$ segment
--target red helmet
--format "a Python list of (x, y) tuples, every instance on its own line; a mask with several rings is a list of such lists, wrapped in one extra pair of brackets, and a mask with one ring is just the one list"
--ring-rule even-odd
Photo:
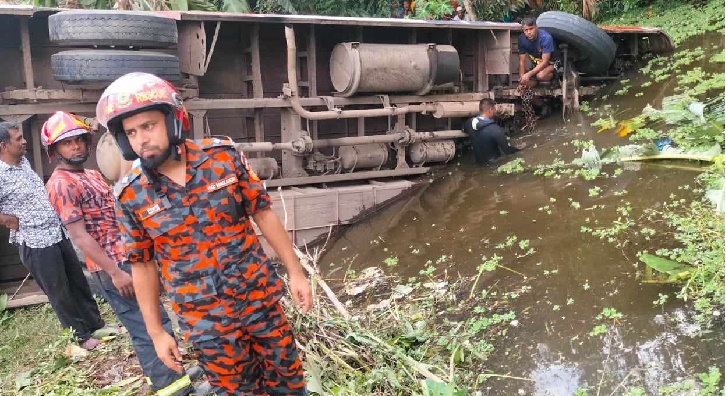
[[(61, 140), (80, 135), (86, 135), (85, 137), (88, 145), (87, 150), (90, 150), (91, 134), (91, 128), (80, 118), (74, 114), (58, 111), (51, 116), (43, 125), (41, 131), (41, 141), (48, 154), (49, 158), (53, 156), (52, 146)], [(65, 158), (60, 158), (65, 161)]]
[(120, 77), (107, 87), (98, 102), (96, 110), (97, 120), (111, 132), (120, 148), (125, 160), (134, 160), (138, 157), (131, 147), (121, 123), (124, 118), (149, 110), (160, 110), (166, 114), (166, 125), (169, 138), (170, 147), (182, 143), (185, 139), (190, 128), (189, 116), (178, 91), (168, 82), (154, 75), (140, 72), (133, 72)]

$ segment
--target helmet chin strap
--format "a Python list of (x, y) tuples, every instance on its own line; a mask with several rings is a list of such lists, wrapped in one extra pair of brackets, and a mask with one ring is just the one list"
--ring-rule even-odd
[(88, 160), (89, 154), (87, 153), (82, 156), (83, 157), (75, 158), (66, 158), (59, 155), (58, 156), (59, 160), (64, 163), (71, 165), (80, 165), (84, 163)]
[(82, 157), (74, 158), (66, 158), (61, 155), (56, 148), (55, 150), (54, 148), (55, 154), (55, 156), (62, 162), (69, 165), (80, 165), (84, 163), (89, 159), (90, 153), (88, 149), (86, 151)]

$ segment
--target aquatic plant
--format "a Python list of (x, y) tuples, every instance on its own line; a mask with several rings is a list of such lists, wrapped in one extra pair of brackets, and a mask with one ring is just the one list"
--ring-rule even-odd
[(524, 172), (524, 165), (525, 161), (521, 158), (517, 158), (511, 161), (510, 161), (505, 164), (498, 167), (497, 170), (498, 173), (513, 174), (518, 174)]

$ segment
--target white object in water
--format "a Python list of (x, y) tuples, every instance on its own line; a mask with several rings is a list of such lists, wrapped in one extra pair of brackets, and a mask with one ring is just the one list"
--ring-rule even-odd
[(706, 120), (704, 116), (704, 110), (706, 106), (704, 103), (698, 102), (693, 102), (688, 106), (688, 110), (695, 115), (698, 116), (701, 122), (706, 122)]
[(591, 146), (587, 149), (582, 151), (581, 161), (585, 165), (590, 168), (601, 167), (601, 158), (597, 150), (594, 146)]

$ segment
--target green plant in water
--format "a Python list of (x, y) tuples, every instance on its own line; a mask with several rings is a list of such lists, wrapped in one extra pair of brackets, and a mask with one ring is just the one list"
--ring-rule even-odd
[(698, 376), (700, 380), (704, 386), (700, 391), (701, 395), (716, 395), (720, 389), (723, 395), (723, 389), (721, 385), (721, 375), (720, 370), (716, 367), (710, 367), (708, 373), (703, 373)]
[(704, 373), (698, 374), (697, 379), (688, 379), (664, 386), (658, 389), (659, 395), (664, 396), (675, 396), (687, 394), (690, 395), (710, 396), (723, 395), (723, 389), (721, 385), (721, 371), (716, 367), (710, 367), (708, 373)]
[(388, 267), (392, 267), (397, 265), (399, 261), (398, 257), (389, 257), (385, 259), (384, 258), (384, 262)]
[(499, 264), (503, 258), (495, 254), (490, 259), (485, 256), (482, 257), (482, 262), (477, 268), (478, 271), (473, 283), (472, 286), (469, 297), (471, 299), (474, 295), (475, 290), (479, 280), (483, 272), (489, 272), (494, 271)]
[(594, 337), (607, 333), (607, 326), (603, 324), (595, 326), (590, 332), (589, 335), (590, 337)]
[(592, 126), (599, 127), (599, 131), (607, 130), (615, 128), (617, 123), (615, 119), (611, 116), (601, 118), (591, 123)]
[(507, 237), (505, 241), (497, 245), (496, 246), (497, 249), (503, 249), (512, 247), (518, 240), (518, 237), (515, 235), (511, 235)]
[(703, 327), (710, 327), (716, 314), (722, 314), (721, 310), (724, 304), (724, 215), (713, 210), (709, 202), (698, 199), (686, 205), (676, 201), (666, 205), (663, 210), (647, 210), (648, 219), (652, 221), (663, 221), (671, 231), (677, 247), (657, 249), (656, 256), (646, 255), (641, 256), (649, 267), (668, 275), (668, 281), (683, 283), (683, 288), (676, 294), (679, 299), (694, 301), (694, 308), (697, 313), (696, 319)]
[(605, 307), (607, 308), (603, 308), (602, 312), (596, 316), (596, 319), (600, 320), (607, 319), (616, 321), (617, 320), (621, 319), (623, 315), (618, 311), (614, 308), (610, 307)]
[(634, 389), (630, 389), (623, 395), (626, 396), (647, 396), (647, 394), (644, 389), (640, 388), (632, 388)]
[(666, 294), (659, 293), (659, 296), (657, 300), (653, 301), (653, 305), (655, 306), (659, 306), (663, 307), (667, 301), (668, 299), (668, 295)]
[(518, 174), (524, 172), (524, 166), (525, 161), (521, 158), (518, 158), (498, 167), (497, 170), (498, 173), (513, 174)]
[(626, 95), (629, 91), (631, 87), (630, 86), (627, 86), (623, 87), (614, 93), (614, 95), (623, 96), (621, 95)]

